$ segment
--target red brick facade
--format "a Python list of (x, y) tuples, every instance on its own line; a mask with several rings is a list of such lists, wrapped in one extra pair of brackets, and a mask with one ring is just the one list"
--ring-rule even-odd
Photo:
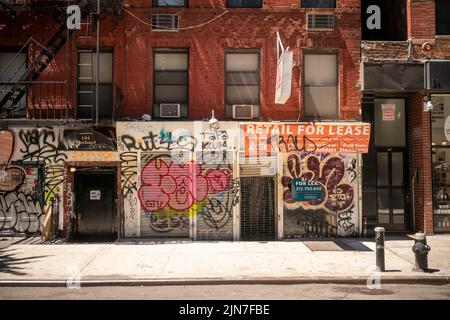
[[(152, 32), (151, 27), (142, 23), (125, 11), (116, 22), (107, 13), (102, 16), (100, 45), (114, 48), (114, 85), (120, 89), (124, 98), (120, 106), (120, 117), (139, 117), (146, 113), (152, 114), (152, 49), (162, 47), (175, 48), (180, 47), (189, 48), (189, 120), (198, 120), (208, 116), (212, 107), (216, 110), (216, 118), (224, 118), (224, 49), (229, 48), (260, 48), (261, 60), (261, 108), (263, 120), (297, 120), (303, 99), (302, 90), (298, 90), (299, 82), (298, 68), (294, 72), (291, 97), (285, 105), (275, 105), (276, 51), (276, 31), (280, 32), (284, 45), (294, 50), (294, 60), (301, 65), (302, 49), (337, 49), (339, 62), (339, 86), (340, 118), (345, 119), (359, 117), (360, 93), (358, 84), (360, 57), (360, 3), (355, 0), (337, 0), (337, 9), (301, 9), (300, 1), (284, 0), (274, 0), (264, 1), (263, 8), (251, 9), (240, 9), (226, 8), (226, 0), (202, 1), (190, 1), (189, 8), (153, 8), (150, 1), (124, 1), (124, 7), (144, 21), (150, 22), (152, 13), (176, 13), (180, 15), (180, 28), (198, 25), (210, 20), (227, 10), (223, 16), (201, 27), (175, 32)], [(56, 21), (50, 17), (31, 13), (20, 13), (15, 26), (7, 22), (6, 17), (1, 17), (0, 39), (3, 46), (21, 46), (31, 36), (41, 43), (46, 43), (62, 20)], [(76, 54), (76, 47), (95, 45), (95, 30), (91, 30), (92, 38), (79, 38), (85, 33), (84, 29), (77, 33), (76, 41), (72, 38), (69, 45), (70, 58), (66, 60), (65, 46), (40, 80), (66, 80), (66, 61), (70, 70), (67, 88), (69, 92), (69, 104), (73, 109), (74, 101)], [(312, 32), (306, 30), (306, 11), (336, 12), (336, 29), (331, 32)], [(36, 92), (53, 90), (42, 85), (35, 85)], [(33, 106), (33, 93), (28, 104)]]

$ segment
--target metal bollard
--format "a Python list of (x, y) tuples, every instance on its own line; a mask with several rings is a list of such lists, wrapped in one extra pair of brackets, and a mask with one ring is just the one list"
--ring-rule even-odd
[(415, 234), (415, 242), (412, 248), (413, 253), (414, 251), (415, 257), (415, 267), (412, 271), (424, 271), (428, 270), (428, 253), (431, 249), (427, 244), (426, 240), (426, 236), (425, 233), (420, 232)]
[(382, 227), (376, 227), (375, 230), (375, 235), (376, 255), (376, 264), (377, 270), (382, 272), (385, 271), (385, 229)]

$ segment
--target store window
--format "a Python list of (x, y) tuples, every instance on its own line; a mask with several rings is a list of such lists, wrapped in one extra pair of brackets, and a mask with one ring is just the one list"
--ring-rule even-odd
[(450, 1), (448, 0), (436, 0), (436, 34), (439, 35), (450, 35)]
[(338, 102), (338, 61), (336, 53), (321, 53), (305, 53), (304, 58), (304, 113), (306, 118), (311, 118), (334, 119), (338, 118), (339, 109)]
[(433, 109), (431, 113), (432, 139), (432, 162), (433, 180), (434, 228), (434, 232), (450, 232), (450, 170), (449, 166), (450, 160), (450, 95), (432, 95)]
[(189, 54), (187, 49), (155, 49), (154, 54), (154, 82), (154, 93), (153, 97), (154, 101), (154, 116), (157, 118), (184, 118), (188, 116), (188, 68)]
[(227, 7), (230, 8), (261, 8), (262, 6), (262, 0), (227, 0)]
[(301, 0), (301, 6), (304, 8), (335, 8), (336, 6), (336, 0)]

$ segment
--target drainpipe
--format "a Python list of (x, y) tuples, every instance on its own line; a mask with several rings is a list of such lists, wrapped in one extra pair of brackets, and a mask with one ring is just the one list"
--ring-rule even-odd
[(411, 198), (412, 202), (413, 223), (413, 229), (414, 233), (416, 231), (415, 216), (415, 186), (416, 178), (418, 174), (418, 170), (419, 169), (415, 168), (411, 181), (412, 189), (412, 194)]
[(413, 54), (413, 46), (412, 39), (408, 39), (408, 56), (407, 61), (408, 63), (412, 63), (414, 59)]

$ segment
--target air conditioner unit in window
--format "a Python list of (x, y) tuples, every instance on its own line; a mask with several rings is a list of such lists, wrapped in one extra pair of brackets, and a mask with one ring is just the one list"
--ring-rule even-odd
[(253, 119), (254, 115), (254, 106), (252, 105), (232, 105), (233, 109), (232, 110), (234, 119)]
[(180, 104), (162, 103), (160, 105), (160, 117), (163, 118), (180, 118)]
[(176, 31), (179, 27), (179, 15), (175, 14), (152, 14), (151, 21), (152, 27), (152, 31)]
[(307, 30), (324, 31), (329, 31), (334, 29), (335, 21), (335, 15), (333, 14), (322, 14), (308, 13), (307, 16)]

